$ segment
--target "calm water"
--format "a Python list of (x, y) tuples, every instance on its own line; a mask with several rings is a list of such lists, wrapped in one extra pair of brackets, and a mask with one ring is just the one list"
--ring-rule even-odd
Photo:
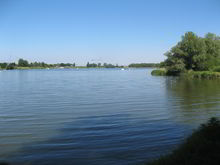
[(132, 164), (139, 164), (148, 161), (161, 155), (169, 152), (178, 144), (195, 128), (201, 123), (213, 116), (220, 116), (220, 81), (206, 80), (182, 80), (178, 78), (154, 77), (150, 75), (151, 69), (133, 69), (129, 70), (109, 69), (62, 69), (60, 70), (44, 70), (4, 71), (0, 72), (0, 161), (6, 160), (15, 164), (29, 164), (54, 165), (59, 164), (70, 165), (74, 164), (78, 165), (87, 164), (93, 165)]

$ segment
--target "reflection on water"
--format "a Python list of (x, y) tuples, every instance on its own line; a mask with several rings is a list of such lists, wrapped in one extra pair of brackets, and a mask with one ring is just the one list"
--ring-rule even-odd
[(220, 80), (209, 80), (191, 79), (177, 78), (171, 77), (166, 80), (167, 96), (169, 104), (170, 102), (171, 109), (176, 118), (179, 118), (176, 120), (182, 121), (189, 124), (189, 123), (193, 123), (197, 125), (206, 121), (209, 117), (219, 116), (220, 104)]
[(173, 77), (154, 77), (150, 75), (151, 69), (134, 69), (121, 71), (117, 69), (64, 69), (62, 70), (38, 70), (16, 71), (5, 71), (0, 73), (0, 131), (0, 147), (3, 148), (0, 152), (0, 160), (7, 160), (16, 164), (20, 163), (41, 164), (132, 164), (144, 162), (171, 151), (178, 144), (182, 141), (185, 136), (191, 132), (192, 128), (197, 127), (198, 124), (212, 116), (219, 116), (219, 108), (220, 102), (218, 81), (185, 80)]

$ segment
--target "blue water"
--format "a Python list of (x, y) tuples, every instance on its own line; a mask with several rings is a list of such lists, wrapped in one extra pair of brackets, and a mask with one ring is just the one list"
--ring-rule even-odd
[(175, 77), (155, 77), (150, 75), (151, 69), (127, 69), (125, 70), (115, 69), (52, 69), (50, 70), (24, 70), (2, 71), (0, 73), (0, 161), (6, 161), (13, 164), (54, 165), (91, 164), (89, 165), (136, 164), (140, 164), (156, 158), (161, 155), (168, 153), (182, 142), (185, 137), (190, 134), (193, 129), (198, 127), (198, 125), (213, 116), (219, 117), (220, 99), (220, 90), (219, 81), (209, 80), (185, 80)]

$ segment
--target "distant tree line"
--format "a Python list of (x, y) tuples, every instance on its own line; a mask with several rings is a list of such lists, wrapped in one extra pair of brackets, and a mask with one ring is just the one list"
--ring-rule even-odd
[(15, 69), (16, 65), (16, 63), (9, 63), (3, 62), (5, 63), (0, 63), (0, 69), (5, 69), (10, 70)]
[(220, 37), (215, 34), (211, 33), (206, 34), (204, 37), (200, 37), (195, 34), (196, 33), (191, 32), (187, 32), (182, 38), (180, 42), (178, 42), (175, 46), (171, 48), (172, 49), (164, 54), (167, 58), (163, 63), (162, 61), (161, 66), (166, 68), (169, 74), (171, 74), (175, 75), (188, 70), (201, 71), (210, 71), (220, 70)]
[(88, 62), (86, 66), (86, 67), (90, 68), (91, 67), (97, 67), (101, 68), (99, 67), (106, 68), (116, 68), (120, 67), (120, 68), (125, 66), (120, 66), (116, 64), (116, 65), (105, 63), (102, 64), (100, 63), (95, 64), (97, 63), (90, 63)]
[(0, 63), (0, 67), (1, 69), (5, 69), (9, 70), (14, 69), (21, 67), (39, 68), (43, 68), (58, 67), (75, 67), (75, 63), (71, 64), (72, 63), (64, 63), (52, 64), (48, 64), (44, 62), (33, 62), (29, 63), (28, 61), (21, 58), (21, 59), (18, 60), (17, 64), (13, 62), (14, 63), (9, 63), (3, 62), (5, 63)]
[(161, 65), (158, 63), (131, 63), (133, 64), (129, 64), (128, 67), (133, 67), (137, 68), (146, 67), (158, 67)]
[[(10, 70), (18, 68), (48, 68), (65, 67), (76, 67), (76, 64), (74, 63), (64, 63), (52, 64), (48, 64), (44, 62), (28, 62), (28, 61), (21, 58), (22, 59), (19, 59), (17, 63), (5, 63), (7, 62), (0, 63), (0, 69), (5, 69)], [(116, 64), (116, 65), (106, 63), (100, 64), (102, 63), (90, 63), (88, 62), (86, 66), (86, 67), (91, 68), (91, 67), (104, 68), (115, 68), (119, 67), (121, 68), (125, 66), (120, 66)]]

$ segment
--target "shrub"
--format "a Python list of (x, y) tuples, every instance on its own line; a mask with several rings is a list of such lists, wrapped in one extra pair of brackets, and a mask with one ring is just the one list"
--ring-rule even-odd
[(15, 69), (16, 64), (15, 63), (11, 63), (7, 65), (6, 70), (11, 70)]
[(220, 72), (220, 66), (217, 66), (213, 68), (212, 71), (215, 72)]
[(185, 76), (191, 78), (206, 79), (216, 79), (220, 78), (220, 73), (216, 72), (206, 71), (190, 71), (189, 73), (188, 71), (186, 75), (185, 73)]
[(164, 69), (155, 69), (157, 70), (153, 70), (151, 73), (151, 75), (156, 76), (166, 76), (167, 75), (167, 71)]

